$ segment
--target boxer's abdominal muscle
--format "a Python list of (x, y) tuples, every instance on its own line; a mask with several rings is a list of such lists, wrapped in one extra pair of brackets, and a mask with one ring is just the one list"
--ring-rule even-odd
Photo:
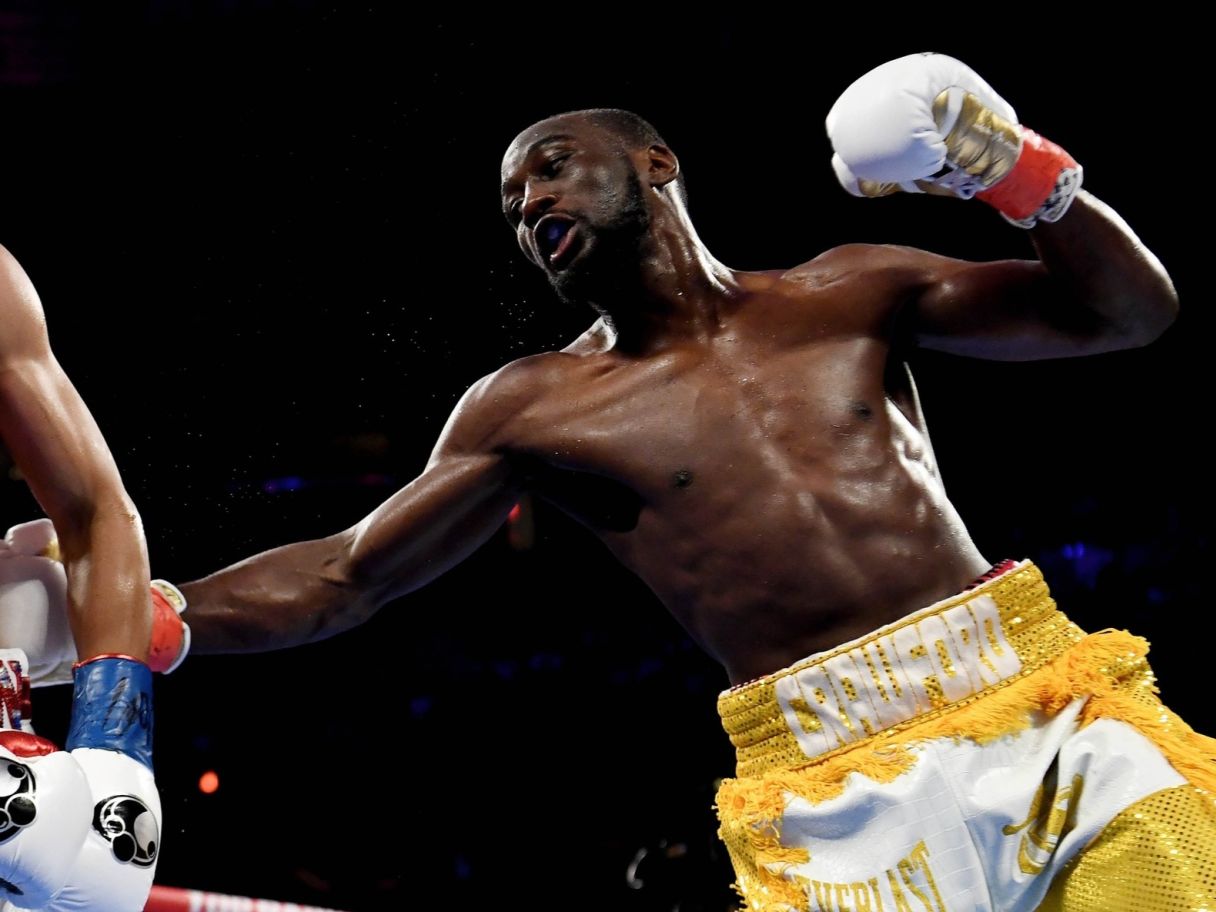
[(887, 370), (885, 341), (860, 336), (823, 337), (793, 346), (735, 331), (704, 345), (672, 348), (653, 358), (623, 359), (607, 354), (573, 359), (564, 383), (530, 410), (518, 429), (521, 449), (543, 467), (535, 473), (534, 488), (595, 530), (623, 563), (641, 577), (703, 647), (725, 665), (733, 682), (750, 679), (832, 646), (953, 593), (987, 567), (943, 490), (908, 374)]

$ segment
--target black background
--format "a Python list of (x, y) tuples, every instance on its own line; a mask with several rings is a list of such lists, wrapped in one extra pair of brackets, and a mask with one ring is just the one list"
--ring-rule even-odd
[[(1004, 365), (925, 355), (914, 364), (947, 485), (985, 555), (1039, 560), (1064, 607), (1086, 628), (1128, 627), (1151, 638), (1166, 701), (1199, 729), (1216, 730), (1209, 694), (1212, 633), (1205, 578), (1214, 556), (1210, 531), (1207, 248), (1204, 116), (1183, 44), (1194, 25), (1145, 15), (1101, 41), (1061, 20), (977, 25), (955, 10), (907, 11), (896, 21), (863, 12), (694, 14), (670, 8), (530, 6), (485, 18), (454, 5), (421, 15), (390, 3), (160, 2), (137, 4), (0, 3), (0, 239), (26, 267), (44, 299), (54, 349), (100, 422), (146, 525), (155, 576), (188, 580), (268, 546), (343, 529), (419, 471), (450, 408), (469, 384), (510, 358), (564, 344), (590, 321), (560, 305), (518, 252), (497, 208), (498, 163), (508, 141), (530, 122), (560, 110), (603, 105), (631, 108), (651, 119), (682, 158), (696, 224), (711, 250), (736, 269), (788, 267), (843, 241), (904, 243), (971, 259), (1033, 255), (1026, 238), (982, 205), (926, 197), (856, 201), (835, 186), (822, 118), (853, 78), (891, 56), (932, 48), (964, 58), (1015, 105), (1023, 122), (1066, 146), (1086, 167), (1086, 186), (1119, 210), (1170, 269), (1184, 302), (1179, 322), (1151, 348), (1068, 362)], [(156, 760), (167, 820), (159, 882), (344, 908), (727, 909), (729, 873), (713, 835), (712, 782), (732, 769), (713, 703), (726, 678), (588, 534), (541, 507), (536, 547), (519, 553), (500, 535), (455, 572), (336, 640), (280, 654), (194, 659), (158, 685)], [(66, 727), (66, 691), (37, 692), (38, 728), (55, 738)], [(0, 482), (1, 518), (17, 523), (38, 510), (19, 480)], [(627, 864), (645, 846), (641, 890), (626, 886)], [(207, 768), (220, 772), (220, 791), (204, 797), (195, 784)]]

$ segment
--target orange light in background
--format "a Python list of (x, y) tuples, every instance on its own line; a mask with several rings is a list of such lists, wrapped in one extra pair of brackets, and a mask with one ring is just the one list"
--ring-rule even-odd
[(198, 784), (199, 790), (205, 794), (213, 794), (219, 789), (219, 779), (218, 774), (214, 771), (207, 771), (201, 775)]

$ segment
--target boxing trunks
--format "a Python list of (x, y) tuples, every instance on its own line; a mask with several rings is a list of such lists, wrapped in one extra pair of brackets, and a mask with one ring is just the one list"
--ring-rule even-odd
[(1196, 733), (1158, 700), (1144, 640), (1119, 630), (1087, 635), (1059, 612), (1037, 567), (1008, 561), (1004, 571), (964, 592), (838, 647), (721, 694), (719, 712), (737, 753), (737, 778), (724, 780), (716, 797), (722, 836), (732, 858), (745, 908), (754, 912), (1030, 912), (1035, 909), (1080, 912), (1216, 910), (1216, 741)]

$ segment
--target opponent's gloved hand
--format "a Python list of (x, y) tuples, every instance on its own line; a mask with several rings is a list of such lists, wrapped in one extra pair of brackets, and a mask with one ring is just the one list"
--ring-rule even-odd
[(42, 909), (66, 884), (88, 836), (93, 802), (84, 772), (71, 755), (58, 750), (49, 742), (28, 733), (9, 730), (0, 732), (0, 901), (7, 900), (22, 909)]
[(17, 649), (0, 649), (0, 705), (4, 712), (0, 724), (0, 906), (7, 899), (20, 908), (40, 908), (64, 886), (84, 844), (88, 832), (92, 805), (89, 785), (81, 768), (68, 754), (58, 751), (54, 744), (33, 734), (28, 717), (28, 679), (25, 673), (26, 657)]
[(0, 544), (0, 647), (21, 649), (30, 660), (27, 670), (33, 686), (72, 682), (72, 665), (77, 661), (75, 645), (67, 618), (66, 576), (62, 564), (57, 560), (58, 548), (54, 528), (48, 518), (13, 526)]
[[(0, 729), (0, 908), (57, 912), (141, 912), (149, 893), (160, 848), (161, 808), (151, 769), (152, 705), (152, 673), (146, 664), (125, 656), (99, 656), (76, 666), (71, 724), (66, 752), (28, 731)], [(0, 703), (23, 702), (28, 695), (22, 675), (0, 675)], [(19, 650), (0, 650), (0, 672), (21, 668), (24, 659)]]
[(969, 67), (946, 55), (926, 53), (906, 56), (881, 65), (862, 76), (845, 90), (827, 115), (827, 130), (834, 149), (833, 167), (841, 184), (854, 196), (877, 197), (901, 191), (977, 197), (994, 206), (1012, 223), (1025, 227), (1062, 217), (1081, 186), (1082, 168), (1064, 150), (1017, 123), (1015, 110)]
[(152, 670), (145, 664), (124, 656), (99, 656), (79, 664), (75, 671), (72, 716), (66, 747), (86, 779), (90, 793), (87, 834), (63, 885), (42, 908), (46, 912), (76, 912), (85, 908), (99, 912), (141, 912), (151, 889), (161, 844), (162, 810), (151, 767), (152, 729)]
[(167, 674), (176, 669), (183, 661), (189, 650), (191, 640), (190, 629), (181, 616), (187, 607), (186, 599), (178, 588), (165, 580), (154, 579), (149, 583), (153, 610), (153, 623), (148, 662), (152, 671)]
[[(72, 682), (72, 666), (77, 660), (75, 644), (67, 621), (67, 586), (54, 528), (50, 520), (45, 518), (11, 527), (0, 546), (0, 646), (22, 649), (29, 659), (29, 676), (33, 687)], [(153, 579), (151, 586), (153, 625), (148, 664), (156, 671), (168, 673), (181, 663), (189, 649), (190, 631), (180, 616), (187, 606), (184, 597), (171, 583)]]

